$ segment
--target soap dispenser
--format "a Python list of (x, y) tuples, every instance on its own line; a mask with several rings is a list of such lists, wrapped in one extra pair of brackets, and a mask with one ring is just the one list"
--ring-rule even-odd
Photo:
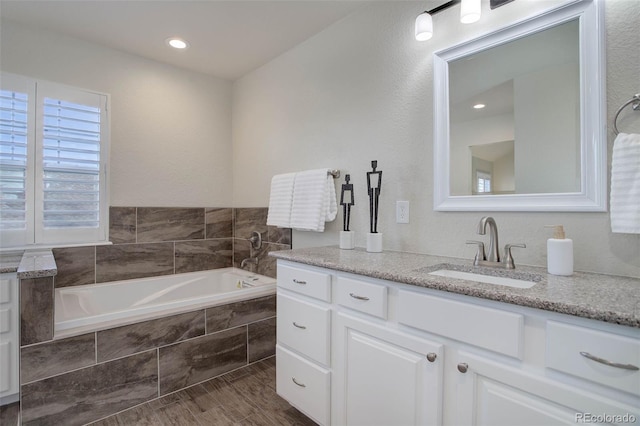
[(564, 229), (562, 225), (549, 225), (545, 227), (554, 228), (554, 233), (552, 238), (548, 239), (547, 244), (547, 263), (548, 273), (555, 275), (569, 276), (573, 274), (573, 241), (565, 237)]

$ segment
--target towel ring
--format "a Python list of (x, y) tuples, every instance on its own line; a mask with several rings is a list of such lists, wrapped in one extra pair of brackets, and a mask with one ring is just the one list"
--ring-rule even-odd
[(621, 112), (627, 105), (632, 104), (632, 109), (635, 111), (640, 111), (640, 93), (636, 94), (619, 108), (616, 113), (613, 122), (613, 127), (616, 135), (620, 133), (617, 127), (617, 121), (618, 117)]

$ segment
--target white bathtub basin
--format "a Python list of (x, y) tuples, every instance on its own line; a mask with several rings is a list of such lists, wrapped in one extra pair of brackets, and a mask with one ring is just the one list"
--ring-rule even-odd
[(429, 273), (430, 275), (434, 275), (465, 280), (469, 281), (485, 283), (523, 289), (530, 288), (536, 284), (536, 282), (504, 277), (492, 276), (446, 269), (441, 269)]

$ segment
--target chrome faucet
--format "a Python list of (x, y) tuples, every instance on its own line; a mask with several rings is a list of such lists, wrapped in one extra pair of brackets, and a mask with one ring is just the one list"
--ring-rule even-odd
[(488, 253), (485, 260), (492, 262), (500, 262), (500, 256), (498, 248), (498, 234), (497, 225), (494, 219), (486, 216), (481, 218), (477, 228), (477, 234), (482, 235), (486, 235), (486, 230), (487, 224), (489, 225), (490, 237), (489, 245), (488, 249)]
[(511, 252), (511, 248), (515, 247), (526, 248), (526, 244), (506, 244), (504, 248), (504, 258), (501, 260), (499, 249), (497, 224), (492, 217), (485, 216), (481, 218), (477, 228), (478, 235), (485, 235), (487, 224), (489, 225), (489, 233), (490, 237), (488, 249), (488, 254), (485, 254), (484, 242), (478, 241), (467, 241), (466, 244), (477, 244), (478, 248), (474, 260), (474, 266), (485, 266), (500, 267), (508, 269), (515, 269), (515, 264)]
[(246, 258), (241, 261), (241, 263), (240, 268), (242, 269), (249, 263), (251, 263), (257, 266), (259, 261), (257, 257), (249, 257), (251, 258)]

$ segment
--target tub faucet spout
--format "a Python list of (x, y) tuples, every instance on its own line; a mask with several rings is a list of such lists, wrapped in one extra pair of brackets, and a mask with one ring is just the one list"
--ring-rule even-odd
[(241, 263), (240, 268), (243, 269), (247, 264), (251, 263), (257, 266), (258, 264), (258, 258), (256, 257), (249, 257), (251, 258), (246, 258), (241, 261)]

